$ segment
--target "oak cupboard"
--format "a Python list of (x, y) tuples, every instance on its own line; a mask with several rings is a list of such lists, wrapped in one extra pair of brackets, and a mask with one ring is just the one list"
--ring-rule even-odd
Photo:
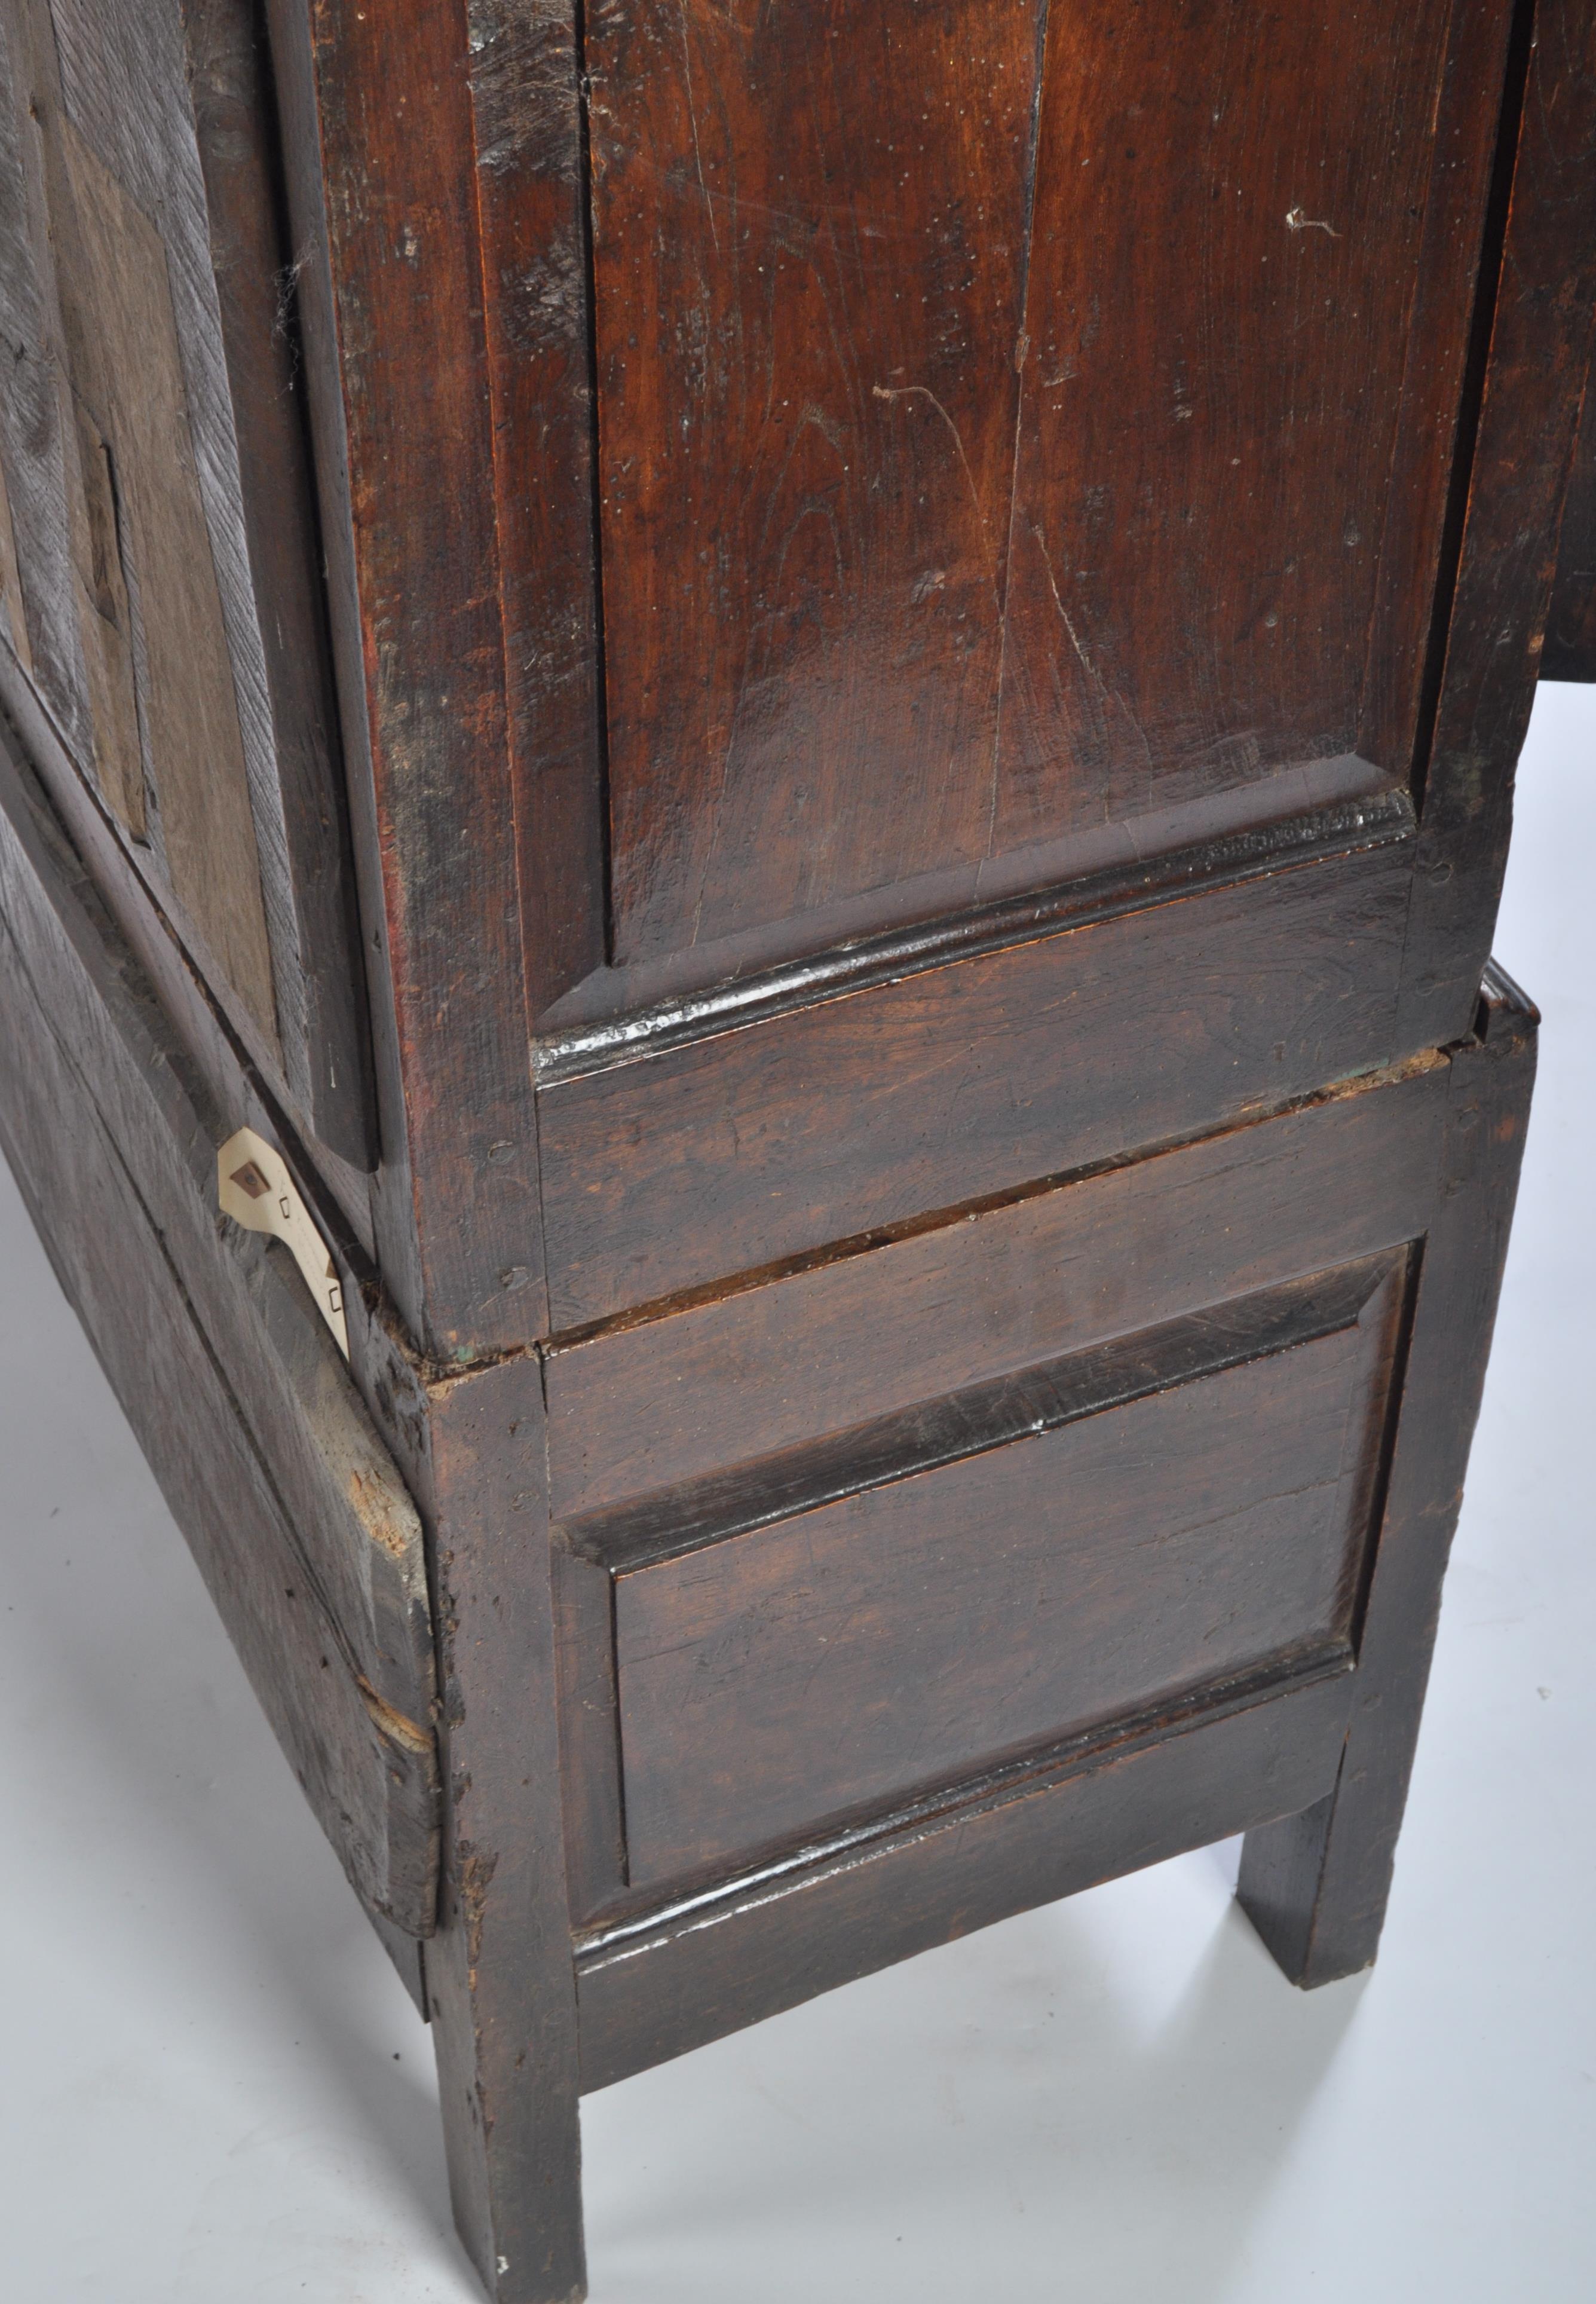
[(1499, 1275), (1533, 1069), (1534, 1010), (1489, 961), (1517, 757), (1539, 670), (1592, 676), (1590, 339), (1596, 259), (1596, 13), (1584, 0), (1448, 0), (1261, 12), (1224, 0), (816, 0), (740, 7), (549, 0), (3, 0), (0, 50), (0, 1139), (316, 1813), (435, 2035), (460, 2229), (499, 2304), (581, 2295), (578, 2095), (967, 1928), (1239, 1830), (1242, 1902), (1288, 1978), (1313, 1986), (1374, 1958)]

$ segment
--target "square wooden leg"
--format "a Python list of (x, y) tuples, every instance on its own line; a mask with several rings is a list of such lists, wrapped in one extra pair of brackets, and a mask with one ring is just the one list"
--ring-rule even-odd
[(1482, 998), (1478, 1040), (1454, 1055), (1436, 1220), (1424, 1244), (1399, 1424), (1394, 1436), (1383, 1522), (1362, 1625), (1355, 1699), (1335, 1790), (1305, 1811), (1246, 1834), (1237, 1892), (1244, 1908), (1287, 1976), (1306, 1988), (1353, 1974), (1373, 1962), (1383, 1922), (1437, 1625), (1442, 1578), (1460, 1504), (1468, 1452), (1481, 1396), (1516, 1186), (1534, 1068), (1536, 1017), (1526, 1003), (1493, 969)]
[(426, 1947), (426, 1969), (452, 2197), (458, 2230), (496, 2304), (573, 2304), (587, 2294), (582, 2234), (575, 1986), (562, 1835), (541, 1389), (536, 1360), (527, 1355), (430, 1388), (430, 1474), (436, 1506), (445, 1815), (443, 1902), (438, 1935)]

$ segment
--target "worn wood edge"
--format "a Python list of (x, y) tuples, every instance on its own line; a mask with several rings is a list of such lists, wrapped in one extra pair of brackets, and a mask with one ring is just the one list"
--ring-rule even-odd
[(342, 388), (325, 188), (320, 165), (322, 131), (308, 0), (262, 0), (283, 171), (283, 192), (295, 271), (295, 315), (302, 359), (316, 511), (366, 976), (378, 1157), (368, 1188), (372, 1252), (400, 1319), (412, 1340), (425, 1334), (426, 1289), (410, 1177), (410, 1127), (400, 1047), (400, 1018), (388, 936), (375, 772), (367, 699), (350, 478), (350, 452)]
[(644, 1327), (670, 1317), (868, 1254), (880, 1247), (933, 1232), (1155, 1158), (1442, 1068), (1448, 1058), (1440, 1049), (1423, 1049), (1394, 1063), (1383, 1063), (1345, 1076), (1311, 1092), (1225, 1115), (1218, 1122), (950, 1204), (942, 1205), (899, 1222), (844, 1234), (823, 1245), (676, 1291), (554, 1332), (535, 1348), (548, 1360), (608, 1336)]
[(1069, 1351), (812, 1442), (570, 1519), (557, 1534), (576, 1555), (615, 1576), (684, 1555), (872, 1489), (919, 1476), (1040, 1433), (1116, 1410), (1169, 1389), (1289, 1351), (1351, 1327), (1393, 1266), (1392, 1256), (1377, 1254), (1358, 1262), (1232, 1299), (1084, 1351)]
[[(1454, 575), (1442, 614), (1431, 744), (1418, 761), (1419, 845), (1398, 1012), (1399, 1033), (1444, 1046), (1467, 1038), (1481, 973), (1488, 961), (1511, 827), (1514, 779), (1541, 665), (1581, 411), (1596, 331), (1596, 21), (1584, 0), (1516, 0), (1507, 124), (1485, 239), (1473, 411), (1460, 446)], [(1523, 90), (1515, 112), (1511, 84), (1516, 74)]]
[(609, 1021), (542, 1033), (532, 1042), (533, 1070), (540, 1088), (578, 1080), (933, 970), (1094, 925), (1181, 896), (1230, 887), (1288, 868), (1390, 846), (1414, 835), (1415, 820), (1411, 796), (1400, 787), (1180, 850), (1148, 863), (1106, 870), (1037, 892), (964, 910), (915, 927), (857, 940), (819, 958), (771, 969)]
[(703, 1918), (769, 1893), (784, 1894), (836, 1869), (889, 1857), (954, 1823), (963, 1824), (1086, 1775), (1108, 1764), (1296, 1690), (1353, 1673), (1356, 1659), (1351, 1638), (1330, 1637), (1322, 1641), (1285, 1647), (1242, 1672), (1223, 1675), (1138, 1708), (1048, 1740), (993, 1763), (974, 1765), (963, 1775), (919, 1792), (877, 1803), (871, 1813), (842, 1817), (742, 1860), (722, 1859), (692, 1876), (682, 1875), (627, 1893), (611, 1881), (603, 1905), (583, 1914), (573, 1931), (578, 1961), (594, 1966), (700, 1923)]
[[(733, 1885), (648, 1921), (578, 1941), (577, 1967), (584, 2091), (595, 2089), (952, 1937), (1312, 1804), (1333, 1782), (1353, 1681), (1348, 1663), (1338, 1660), (1289, 1686), (1239, 1701), (1233, 1709), (1115, 1750), (978, 1807), (957, 1808), (867, 1845), (851, 1845)], [(891, 1858), (897, 1896), (891, 1901), (875, 1868)]]
[(303, 987), (300, 1090), (316, 1133), (336, 1155), (365, 1172), (377, 1165), (370, 1039), (342, 751), (326, 626), (325, 593), (302, 394), (293, 256), (282, 211), (280, 131), (260, 12), (251, 0), (181, 0), (194, 129), (205, 192), (223, 353), (233, 406), (244, 539), (258, 601), (266, 692), (283, 783), (284, 838)]
[[(279, 1065), (291, 1089), (302, 1085), (303, 1022), (282, 790), (266, 711), (263, 607), (252, 591), (238, 495), (238, 442), (217, 316), (217, 298), (177, 13), (170, 0), (148, 12), (141, 39), (127, 50), (97, 21), (93, 0), (34, 0), (42, 10), (38, 56), (41, 91), (59, 115), (64, 178), (76, 182), (80, 223), (110, 224), (113, 208), (124, 211), (106, 269), (122, 270), (130, 218), (147, 227), (170, 324), (173, 385), (182, 407), (188, 447), (175, 442), (170, 477), (188, 474), (196, 522), (186, 556), (209, 562), (214, 616), (201, 614), (186, 647), (212, 656), (215, 686), (170, 693), (165, 750), (156, 744), (157, 787), (171, 784), (163, 838), (158, 820), (151, 827), (183, 911), (195, 919), (215, 890), (187, 835), (189, 809), (198, 802), (211, 838), (224, 832), (224, 791), (243, 802), (249, 833), (234, 818), (233, 830), (253, 865), (248, 897), (235, 885), (232, 906), (211, 904), (206, 945), (215, 954), (236, 934), (241, 912), (260, 907), (258, 957), (240, 943), (228, 956), (228, 987), (277, 1047)], [(131, 352), (119, 358), (114, 314), (101, 309), (94, 321), (114, 368), (139, 364)], [(144, 536), (148, 546), (182, 518), (178, 499), (166, 490)], [(198, 754), (169, 741), (203, 707), (209, 722)], [(169, 642), (164, 627), (143, 618), (146, 653)], [(130, 470), (129, 499), (136, 507), (145, 490)], [(156, 324), (148, 312), (139, 325), (146, 337)]]
[[(1438, 1156), (1436, 1216), (1419, 1258), (1406, 1357), (1405, 1387), (1391, 1440), (1346, 1742), (1335, 1782), (1318, 1803), (1250, 1834), (1243, 1851), (1237, 1897), (1288, 1979), (1308, 1989), (1361, 1971), (1375, 1960), (1389, 1893), (1437, 1628), (1444, 1573), (1463, 1498), (1465, 1476), (1489, 1361), (1535, 1067), (1538, 1012), (1495, 961), (1484, 971), (1473, 1035), (1449, 1052), (1448, 1120)], [(1333, 1898), (1337, 1908), (1326, 1921), (1321, 1905)]]
[[(319, 1816), (359, 1893), (410, 1936), (428, 1933), (435, 1916), (437, 1792), (430, 1614), (419, 1528), (410, 1497), (303, 1292), (266, 1248), (210, 1212), (216, 1122), (198, 1077), (162, 1029), (163, 1018), (55, 820), (8, 754), (0, 758), (0, 801), (15, 853), (38, 891), (38, 911), (82, 987), (67, 1003), (102, 1021), (109, 1046), (122, 1049), (125, 1094), (136, 1097), (122, 1126), (106, 1115), (84, 1066), (94, 1064), (93, 1034), (80, 1028), (70, 1049), (12, 933), (43, 1027), (51, 1032), (88, 1116), (132, 1194), (133, 1224), (147, 1226), (174, 1300), (172, 1314), (190, 1325), (256, 1463), (280, 1532), (274, 1539), (317, 1625), (309, 1645), (336, 1657), (373, 1739), (373, 1765), (398, 1793), (396, 1847), (417, 1844), (403, 1812), (418, 1799), (424, 1842), (433, 1851), (415, 1877), (384, 1882), (351, 1868), (340, 1806)], [(258, 1663), (251, 1675), (291, 1761), (300, 1729)], [(69, 1295), (80, 1302), (40, 1186), (27, 1194)], [(212, 1554), (224, 1561), (246, 1540), (230, 1527), (208, 1535)], [(174, 1506), (186, 1536), (208, 1501), (186, 1494)], [(104, 1342), (86, 1317), (90, 1341), (127, 1403)], [(14, 1073), (7, 1087), (13, 1105), (28, 1096), (29, 1074)], [(321, 1535), (320, 1557), (307, 1548), (306, 1529)], [(129, 1407), (142, 1442), (149, 1442), (135, 1402)], [(246, 1252), (229, 1253), (228, 1233)]]
[(360, 1260), (369, 1283), (375, 1280), (371, 1180), (316, 1135), (313, 1117), (295, 1099), (283, 1075), (225, 991), (203, 972), (204, 941), (194, 936), (166, 889), (154, 885), (125, 843), (104, 800), (80, 770), (53, 714), (0, 634), (0, 733), (41, 784), (122, 936), (158, 992), (172, 1024), (214, 1097), (241, 1124), (268, 1122), (262, 1131), (299, 1147), (294, 1165), (315, 1179), (311, 1190), (325, 1227), (335, 1229)]
[(444, 1827), (440, 1926), (426, 1956), (453, 2208), (460, 2234), (489, 2290), (505, 2304), (535, 2304), (584, 2292), (575, 1983), (567, 1895), (540, 1368), (534, 1355), (522, 1355), (429, 1384), (427, 1438), (439, 1643)]
[[(412, 0), (382, 10), (351, 11), (325, 0), (266, 0), (296, 250), (307, 258), (300, 290), (317, 470), (363, 919), (386, 964), (376, 1036), (384, 1164), (376, 1197), (384, 1275), (412, 1333), (431, 1357), (466, 1365), (522, 1343), (546, 1326), (538, 1209), (537, 1127), (530, 1072), (493, 462), (492, 407), (482, 285), (481, 220), (472, 141), (466, 7)], [(389, 89), (401, 65), (409, 90), (402, 119), (393, 112)], [(469, 950), (479, 964), (461, 973), (455, 957)]]
[(1542, 679), (1584, 683), (1596, 682), (1596, 394), (1588, 374), (1560, 538), (1558, 560), (1541, 665)]
[[(0, 717), (0, 798), (114, 1040), (139, 1074), (155, 1123), (176, 1145), (192, 1191), (185, 1216), (199, 1240), (218, 1230), (213, 1154), (231, 1128), (231, 1114), (179, 1037), (43, 790), (12, 750)], [(369, 1524), (376, 1559), (407, 1559), (406, 1578), (418, 1594), (419, 1526), (408, 1492), (370, 1418), (370, 1405), (323, 1343), (319, 1323), (306, 1320), (307, 1297), (287, 1266), (228, 1225), (218, 1227), (232, 1253), (216, 1262), (235, 1292), (240, 1316), (252, 1305), (256, 1325), (249, 1336), (272, 1347), (270, 1364), (304, 1413), (307, 1427), (325, 1427), (346, 1474), (332, 1483), (350, 1523)], [(384, 1309), (354, 1244), (334, 1222), (325, 1195), (308, 1194), (317, 1230), (339, 1265), (359, 1334), (369, 1339)], [(300, 1145), (269, 1105), (260, 1115), (300, 1187), (308, 1171)], [(418, 1649), (426, 1651), (425, 1689), (399, 1692), (397, 1707), (425, 1713), (431, 1698), (431, 1631)], [(144, 1178), (145, 1196), (156, 1206), (160, 1187), (151, 1174)], [(138, 1139), (127, 1149), (137, 1163), (145, 1147)], [(325, 1509), (304, 1498), (307, 1518)]]

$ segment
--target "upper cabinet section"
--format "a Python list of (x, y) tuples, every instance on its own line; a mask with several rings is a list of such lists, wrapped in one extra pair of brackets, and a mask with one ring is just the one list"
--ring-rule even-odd
[(96, 797), (131, 872), (165, 911), (248, 1047), (315, 1137), (357, 1164), (371, 1153), (365, 999), (293, 323), (292, 266), (279, 228), (274, 120), (251, 0), (5, 0), (0, 13), (0, 315), (8, 354), (0, 385), (0, 586), (11, 665)]
[(1258, 10), (1230, 0), (1154, 0), (1107, 9), (1079, 0), (602, 0), (588, 19), (600, 555), (614, 961), (626, 964), (761, 931), (897, 887), (887, 911), (951, 901), (1058, 876), (1103, 827), (1203, 826), (1205, 803), (1351, 754), (1400, 777), (1414, 755), (1470, 318), (1501, 97), (1509, 10), (1499, 1)]

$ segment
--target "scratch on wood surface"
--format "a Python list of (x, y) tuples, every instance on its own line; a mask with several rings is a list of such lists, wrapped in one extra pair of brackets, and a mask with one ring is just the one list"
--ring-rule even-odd
[(701, 151), (691, 64), (689, 31), (685, 0), (681, 0), (680, 11), (686, 91), (697, 179), (711, 233), (712, 241), (718, 256), (720, 250), (713, 203), (705, 176)]
[(987, 525), (985, 512), (958, 427), (941, 400), (926, 385), (916, 384), (894, 388), (877, 384), (872, 386), (873, 398), (889, 402), (917, 395), (928, 401), (950, 434), (956, 445), (975, 508), (984, 530)]
[[(1043, 563), (1050, 591), (1075, 652), (1095, 692), (1100, 711), (1105, 711), (1110, 703), (1117, 707), (1131, 728), (1150, 770), (1154, 763), (1152, 747), (1142, 722), (1122, 690), (1109, 689), (1075, 627), (1061, 597), (1051, 560), (1040, 527), (1033, 521), (1030, 528)], [(1103, 801), (1104, 821), (1109, 820), (1110, 808), (1106, 793)]]
[(1039, 525), (1032, 521), (1031, 532), (1040, 552), (1052, 598), (1077, 658), (1101, 699), (1106, 703), (1108, 693), (1095, 665), (1077, 633), (1062, 599), (1043, 533)]
[(1287, 212), (1285, 221), (1288, 228), (1295, 233), (1312, 229), (1323, 232), (1330, 236), (1338, 239), (1341, 236), (1328, 221), (1308, 217), (1300, 207), (1295, 207)]

